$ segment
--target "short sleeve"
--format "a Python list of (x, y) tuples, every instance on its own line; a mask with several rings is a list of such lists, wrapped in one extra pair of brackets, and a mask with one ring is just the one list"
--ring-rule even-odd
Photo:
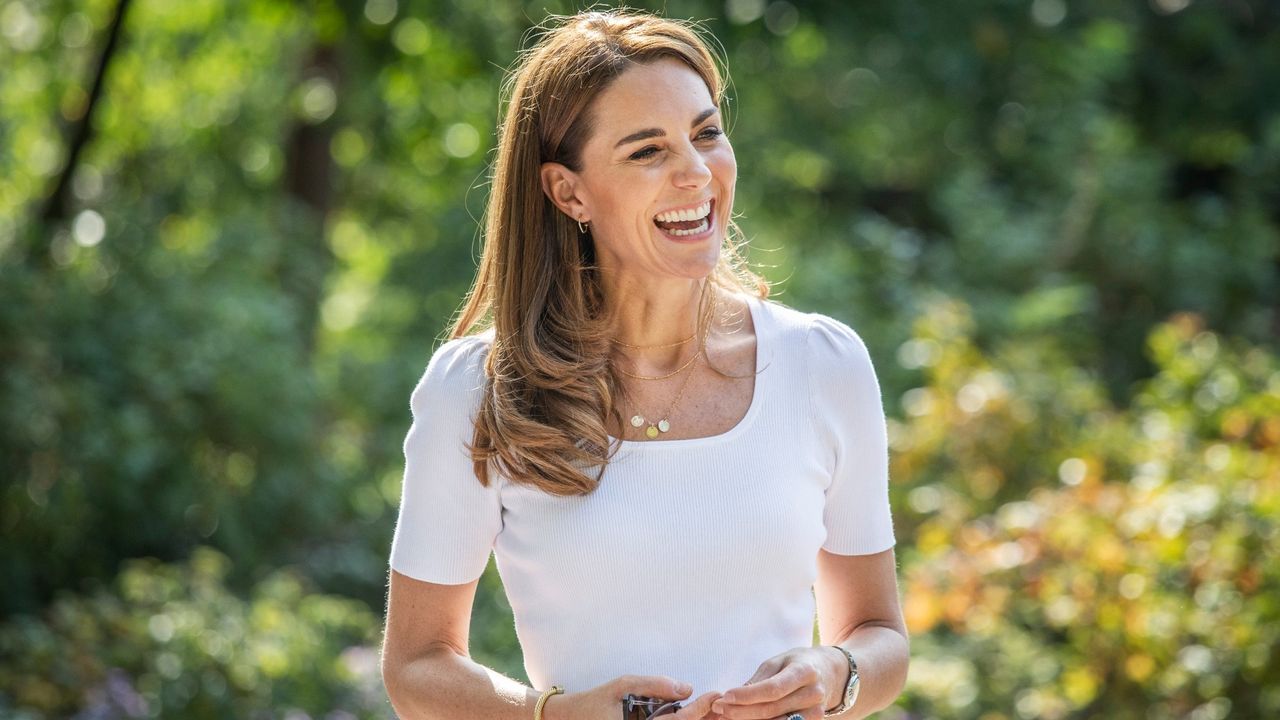
[(832, 553), (844, 555), (874, 554), (894, 546), (895, 542), (888, 492), (888, 450), (886, 422), (879, 385), (869, 353), (860, 336), (844, 323), (822, 315), (813, 314), (807, 336), (809, 394), (816, 436), (828, 455), (832, 476), (825, 493), (824, 523), (828, 534), (822, 548)]
[(437, 349), (411, 396), (412, 423), (404, 442), (405, 463), (400, 508), (391, 549), (390, 564), (393, 569), (414, 579), (443, 584), (460, 584), (473, 581), (483, 573), (502, 523), (499, 484), (495, 477), (486, 489), (478, 480), (466, 444), (473, 438), (474, 420), (484, 389), (484, 362), (486, 343), (478, 336), (455, 339)]

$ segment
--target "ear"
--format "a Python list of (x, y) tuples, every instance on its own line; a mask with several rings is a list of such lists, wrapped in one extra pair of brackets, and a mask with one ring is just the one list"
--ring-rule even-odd
[(575, 221), (587, 222), (591, 219), (580, 177), (563, 164), (555, 162), (546, 162), (541, 165), (540, 176), (543, 192), (559, 209)]

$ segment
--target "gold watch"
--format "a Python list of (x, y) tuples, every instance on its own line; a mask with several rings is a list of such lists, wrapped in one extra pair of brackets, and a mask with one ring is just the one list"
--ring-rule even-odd
[(843, 647), (836, 645), (831, 645), (843, 653), (848, 661), (849, 671), (849, 678), (845, 687), (841, 703), (833, 709), (824, 712), (823, 718), (836, 716), (845, 712), (855, 704), (860, 688), (860, 679), (856, 663), (850, 653)]

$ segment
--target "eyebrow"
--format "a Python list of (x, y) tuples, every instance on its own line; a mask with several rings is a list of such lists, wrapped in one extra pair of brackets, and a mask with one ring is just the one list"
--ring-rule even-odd
[[(647, 128), (630, 134), (620, 140), (615, 146), (615, 148), (620, 147), (626, 144), (655, 137), (663, 137), (667, 133), (659, 128)], [(691, 127), (695, 127), (717, 112), (718, 108), (710, 108), (701, 112), (691, 123)]]

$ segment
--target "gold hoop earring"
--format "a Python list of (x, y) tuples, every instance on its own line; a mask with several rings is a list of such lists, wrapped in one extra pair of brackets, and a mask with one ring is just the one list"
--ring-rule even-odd
[(581, 220), (577, 220), (577, 224), (581, 234), (589, 234), (589, 222), (585, 224)]

